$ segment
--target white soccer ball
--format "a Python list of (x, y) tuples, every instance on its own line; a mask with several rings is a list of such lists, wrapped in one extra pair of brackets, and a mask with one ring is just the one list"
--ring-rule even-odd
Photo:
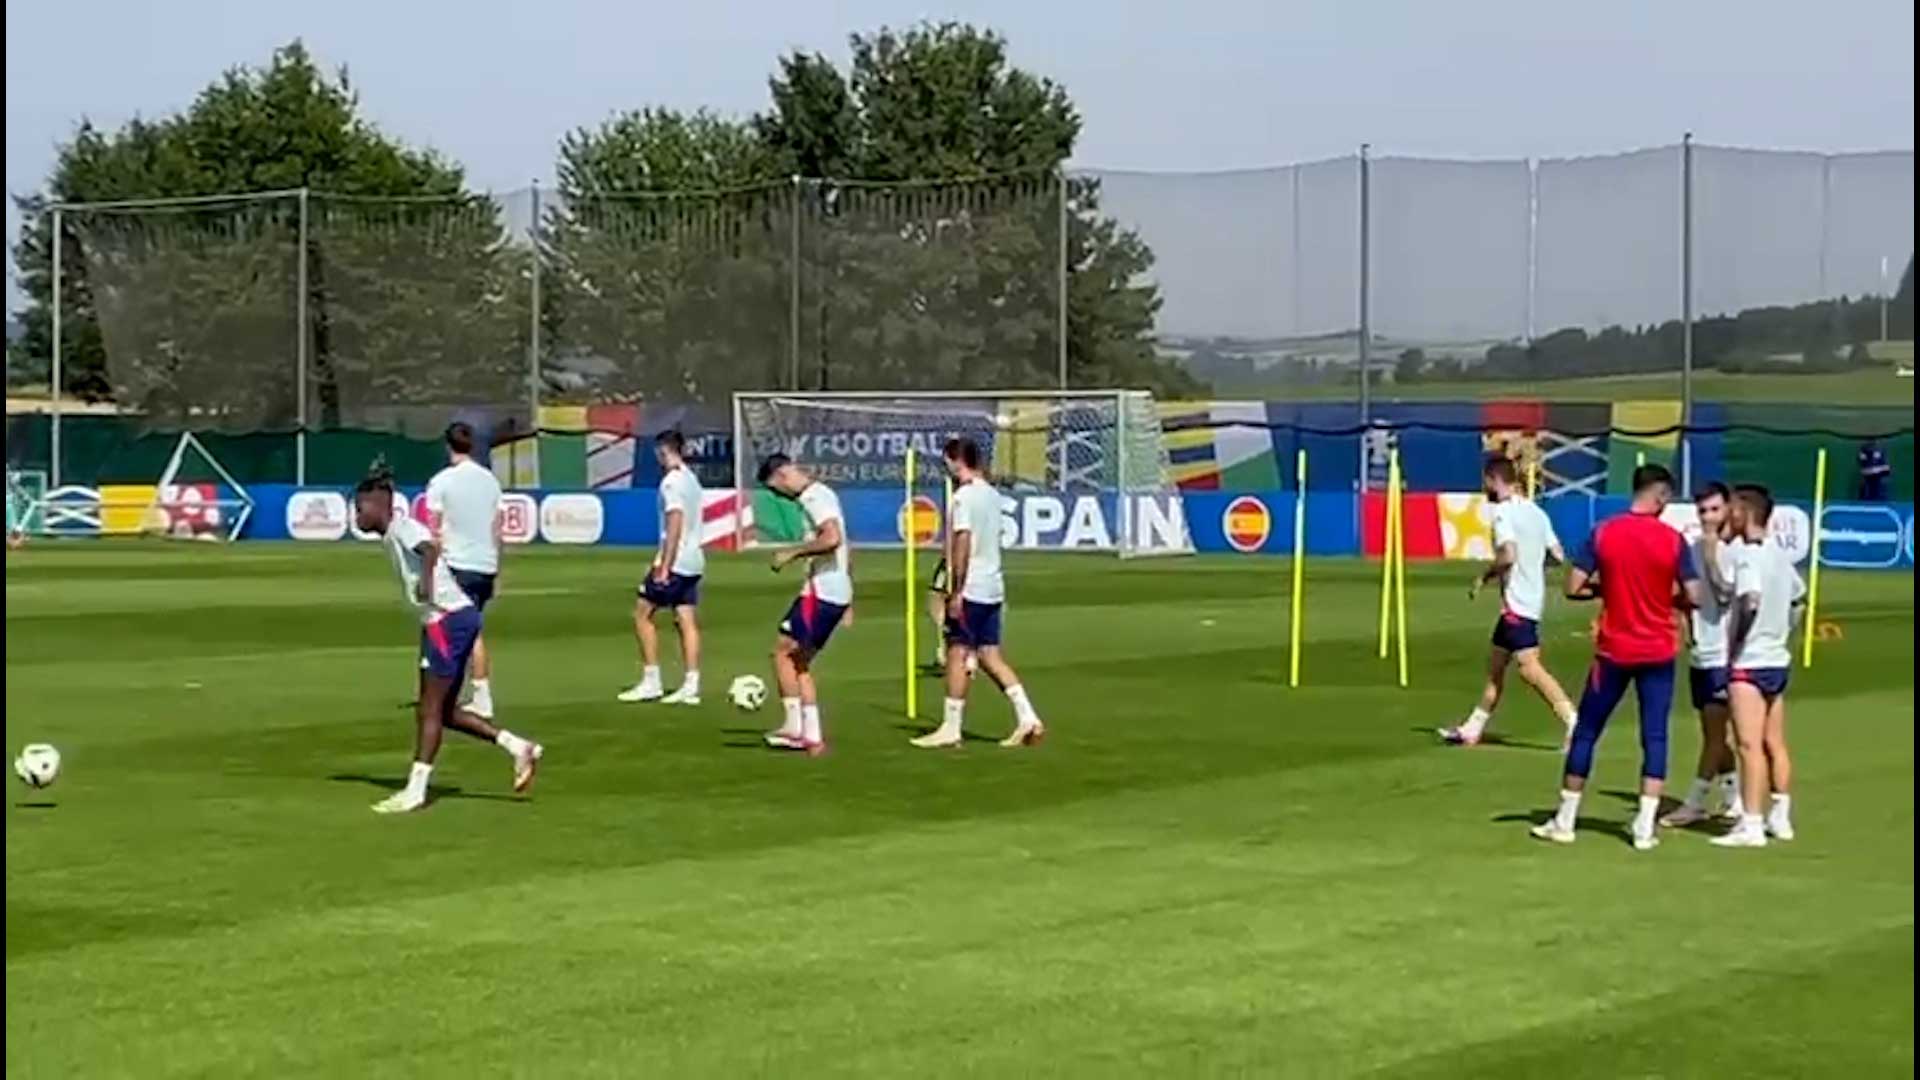
[(742, 711), (756, 711), (764, 705), (767, 697), (767, 685), (758, 675), (743, 675), (735, 678), (729, 688), (728, 695), (734, 706)]
[(30, 744), (22, 749), (14, 762), (14, 770), (21, 781), (31, 788), (46, 788), (55, 782), (60, 771), (61, 757), (56, 748), (47, 744)]

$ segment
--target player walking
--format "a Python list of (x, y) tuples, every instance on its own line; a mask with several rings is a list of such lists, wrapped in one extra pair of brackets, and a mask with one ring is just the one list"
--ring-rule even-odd
[(457, 705), (457, 693), (482, 627), (481, 612), (457, 584), (431, 533), (416, 520), (394, 516), (392, 478), (382, 465), (377, 467), (355, 490), (355, 518), (360, 530), (381, 536), (401, 584), (404, 602), (422, 619), (416, 747), (412, 766), (404, 788), (373, 805), (374, 812), (386, 814), (412, 812), (426, 805), (429, 779), (446, 727), (495, 743), (511, 757), (514, 766), (513, 791), (524, 792), (531, 787), (543, 747), (490, 723), (488, 719)]
[(1600, 598), (1602, 605), (1592, 666), (1579, 706), (1557, 810), (1552, 818), (1530, 830), (1536, 838), (1561, 843), (1573, 843), (1578, 810), (1598, 739), (1630, 683), (1637, 690), (1642, 751), (1641, 792), (1630, 835), (1636, 851), (1657, 847), (1656, 820), (1666, 769), (1668, 727), (1677, 643), (1672, 616), (1675, 603), (1701, 606), (1703, 589), (1684, 538), (1659, 518), (1672, 496), (1673, 478), (1665, 467), (1651, 463), (1633, 471), (1633, 499), (1629, 511), (1596, 526), (1588, 548), (1574, 560), (1565, 591), (1570, 599)]
[[(665, 704), (700, 704), (700, 632), (697, 616), (700, 583), (706, 561), (699, 537), (703, 500), (702, 486), (684, 461), (684, 438), (678, 431), (665, 431), (655, 438), (655, 454), (664, 471), (659, 490), (660, 544), (648, 574), (638, 590), (633, 622), (643, 665), (641, 680), (617, 698), (625, 703), (660, 700)], [(662, 608), (672, 612), (685, 664), (682, 686), (664, 698), (659, 666), (659, 639), (652, 618)]]
[(1035, 745), (1044, 738), (1045, 728), (1016, 673), (1004, 657), (1000, 648), (1001, 616), (1006, 593), (1001, 564), (1002, 532), (1000, 494), (984, 476), (978, 444), (968, 437), (949, 439), (944, 448), (945, 464), (957, 483), (948, 517), (947, 561), (949, 585), (945, 625), (947, 690), (942, 721), (937, 729), (910, 741), (918, 748), (945, 748), (963, 745), (963, 717), (969, 682), (968, 661), (977, 655), (980, 665), (1000, 687), (1015, 711), (1016, 729), (999, 744), (1006, 747)]
[(1478, 704), (1460, 725), (1437, 732), (1450, 745), (1476, 746), (1503, 697), (1506, 674), (1510, 663), (1518, 666), (1521, 678), (1541, 696), (1564, 726), (1563, 741), (1569, 741), (1577, 713), (1566, 693), (1542, 662), (1539, 631), (1545, 601), (1546, 565), (1567, 561), (1545, 511), (1519, 492), (1514, 464), (1504, 457), (1493, 457), (1483, 467), (1483, 491), (1493, 504), (1492, 531), (1495, 559), (1469, 586), (1469, 599), (1476, 597), (1483, 586), (1499, 581), (1502, 588), (1502, 610), (1492, 633), (1486, 682)]
[[(1727, 639), (1731, 666), (1728, 695), (1740, 756), (1743, 792), (1741, 819), (1732, 830), (1711, 842), (1722, 847), (1764, 847), (1769, 836), (1782, 841), (1794, 839), (1791, 817), (1791, 762), (1785, 737), (1787, 684), (1791, 662), (1790, 637), (1795, 609), (1804, 602), (1805, 588), (1788, 553), (1768, 538), (1773, 501), (1766, 487), (1739, 484), (1733, 491), (1732, 524), (1745, 543), (1735, 576), (1733, 611)], [(1763, 823), (1760, 808), (1770, 790), (1772, 798)]]
[(854, 602), (848, 543), (840, 501), (831, 488), (796, 465), (784, 454), (775, 453), (764, 460), (757, 473), (758, 481), (775, 495), (797, 502), (805, 520), (806, 535), (801, 544), (774, 552), (771, 566), (776, 573), (792, 562), (805, 560), (807, 577), (800, 592), (780, 622), (772, 659), (782, 699), (783, 724), (764, 739), (775, 748), (801, 750), (813, 757), (826, 751), (820, 709), (812, 667), (818, 655)]
[[(467, 423), (455, 422), (444, 432), (450, 463), (431, 478), (426, 490), (426, 503), (437, 531), (436, 539), (454, 579), (479, 612), (483, 612), (495, 593), (499, 564), (502, 521), (500, 510), (502, 488), (490, 470), (474, 461), (475, 434)], [(490, 682), (491, 670), (490, 655), (483, 637), (475, 638), (469, 675), (472, 693), (464, 708), (483, 718), (492, 718), (494, 711)]]
[(1663, 826), (1680, 827), (1703, 822), (1711, 816), (1707, 804), (1716, 789), (1721, 793), (1724, 814), (1739, 819), (1741, 802), (1729, 734), (1727, 646), (1726, 632), (1735, 569), (1741, 556), (1741, 543), (1731, 532), (1729, 517), (1729, 488), (1715, 480), (1694, 495), (1701, 536), (1691, 544), (1695, 561), (1706, 585), (1704, 603), (1692, 612), (1690, 620), (1690, 696), (1700, 721), (1701, 745), (1695, 776), (1682, 805), (1662, 818)]

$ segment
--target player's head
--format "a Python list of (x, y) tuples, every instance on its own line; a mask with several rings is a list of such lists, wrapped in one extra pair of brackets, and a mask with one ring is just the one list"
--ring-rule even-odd
[(767, 456), (760, 464), (757, 474), (758, 483), (774, 493), (790, 499), (797, 498), (811, 480), (787, 455), (777, 452)]
[(1672, 500), (1675, 482), (1671, 473), (1665, 466), (1650, 463), (1637, 467), (1632, 474), (1633, 497), (1636, 503), (1658, 510), (1663, 509)]
[(1701, 529), (1706, 533), (1719, 534), (1727, 521), (1731, 493), (1727, 485), (1719, 481), (1711, 481), (1695, 493), (1694, 501)]
[(447, 427), (444, 437), (450, 456), (454, 458), (469, 457), (473, 453), (475, 442), (475, 435), (471, 426), (465, 422), (455, 421)]
[(1504, 456), (1492, 456), (1485, 461), (1482, 472), (1483, 490), (1486, 496), (1493, 501), (1501, 501), (1511, 496), (1517, 485), (1518, 476), (1516, 467), (1513, 461)]
[(1764, 539), (1774, 507), (1774, 501), (1768, 488), (1758, 484), (1740, 484), (1733, 487), (1731, 517), (1732, 526), (1749, 539)]
[(948, 439), (944, 445), (943, 456), (946, 467), (955, 476), (964, 479), (969, 478), (981, 471), (981, 452), (978, 443), (970, 437), (959, 436)]
[(674, 467), (680, 465), (684, 459), (685, 443), (684, 436), (677, 430), (670, 429), (659, 433), (654, 440), (656, 458), (663, 467)]
[(354, 504), (357, 527), (363, 532), (384, 535), (391, 522), (394, 498), (393, 477), (391, 469), (382, 457), (375, 460), (364, 477), (355, 488)]

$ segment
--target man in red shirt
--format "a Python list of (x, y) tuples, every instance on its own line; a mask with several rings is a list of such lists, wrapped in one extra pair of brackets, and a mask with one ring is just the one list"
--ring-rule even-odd
[(1628, 512), (1597, 524), (1588, 545), (1574, 560), (1565, 591), (1570, 599), (1600, 599), (1602, 606), (1595, 646), (1595, 657), (1583, 692), (1567, 757), (1559, 807), (1553, 818), (1531, 830), (1535, 838), (1571, 844), (1580, 800), (1592, 767), (1593, 751), (1613, 711), (1631, 683), (1637, 690), (1643, 758), (1640, 803), (1631, 830), (1633, 846), (1642, 852), (1658, 846), (1655, 824), (1666, 771), (1668, 718), (1674, 687), (1674, 662), (1679, 648), (1673, 610), (1699, 604), (1705, 598), (1691, 551), (1681, 534), (1659, 518), (1672, 496), (1675, 480), (1663, 465), (1643, 465), (1633, 472), (1633, 499)]

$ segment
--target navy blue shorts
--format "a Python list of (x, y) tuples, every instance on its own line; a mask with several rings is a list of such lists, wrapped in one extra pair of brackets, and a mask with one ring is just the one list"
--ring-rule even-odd
[(1709, 705), (1726, 705), (1728, 700), (1729, 671), (1724, 667), (1704, 668), (1695, 667), (1690, 669), (1689, 677), (1692, 706), (1697, 711), (1705, 709)]
[(448, 679), (457, 684), (463, 680), (472, 651), (481, 633), (482, 617), (478, 607), (465, 607), (445, 614), (436, 620), (423, 626), (421, 642), (422, 669), (435, 676)]
[(463, 570), (450, 568), (452, 576), (461, 589), (477, 608), (483, 611), (494, 595), (497, 574)]
[(962, 615), (957, 620), (950, 612), (945, 621), (945, 635), (947, 643), (974, 649), (999, 646), (1001, 639), (1002, 604), (976, 602), (962, 598)]
[(694, 607), (698, 605), (700, 576), (670, 573), (664, 584), (649, 574), (638, 589), (638, 594), (656, 608)]
[(1492, 632), (1491, 641), (1494, 646), (1512, 653), (1539, 648), (1539, 625), (1537, 621), (1508, 612), (1499, 617)]
[(1774, 668), (1736, 668), (1731, 671), (1730, 681), (1748, 684), (1756, 687), (1767, 701), (1771, 701), (1785, 693), (1789, 680), (1790, 669), (1786, 667)]
[(803, 595), (793, 601), (779, 625), (779, 633), (793, 640), (809, 653), (816, 653), (823, 649), (847, 610), (847, 606), (824, 601), (810, 595)]

